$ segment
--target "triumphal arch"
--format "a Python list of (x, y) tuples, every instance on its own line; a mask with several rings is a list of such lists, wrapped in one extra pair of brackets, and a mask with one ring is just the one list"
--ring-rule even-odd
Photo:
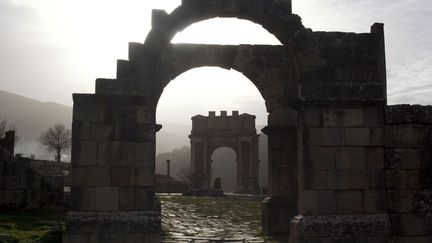
[(259, 168), (258, 141), (259, 137), (255, 127), (255, 116), (245, 113), (240, 115), (238, 111), (233, 111), (231, 116), (227, 115), (227, 111), (221, 111), (220, 116), (216, 116), (215, 112), (211, 111), (208, 116), (199, 115), (192, 117), (192, 129), (190, 137), (191, 143), (191, 153), (192, 183), (192, 190), (198, 193), (201, 191), (205, 192), (211, 189), (211, 156), (216, 149), (223, 147), (228, 147), (234, 150), (236, 154), (237, 168), (237, 178), (236, 193), (257, 194), (260, 192), (259, 183)]
[[(181, 5), (170, 14), (160, 10), (153, 11), (152, 27), (144, 43), (129, 43), (129, 59), (117, 61), (117, 79), (96, 79), (96, 94), (74, 94), (73, 122), (71, 207), (66, 219), (64, 242), (157, 242), (161, 241), (160, 206), (154, 194), (155, 176), (155, 134), (161, 127), (155, 123), (156, 108), (164, 87), (180, 74), (197, 67), (214, 66), (239, 71), (256, 86), (264, 99), (268, 114), (268, 125), (262, 131), (268, 135), (269, 167), (269, 197), (262, 203), (262, 224), (264, 233), (272, 235), (288, 234), (291, 242), (429, 242), (432, 229), (432, 192), (431, 188), (432, 168), (432, 107), (406, 105), (386, 106), (386, 69), (383, 24), (373, 24), (369, 33), (316, 32), (303, 26), (300, 17), (292, 13), (291, 0), (183, 0)], [(194, 23), (216, 17), (235, 17), (259, 24), (278, 39), (282, 45), (230, 45), (172, 44), (171, 40), (177, 33)]]

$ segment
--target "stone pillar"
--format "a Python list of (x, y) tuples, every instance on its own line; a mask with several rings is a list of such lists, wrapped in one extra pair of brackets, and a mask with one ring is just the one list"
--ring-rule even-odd
[(160, 205), (155, 196), (154, 188), (155, 184), (155, 134), (159, 127), (155, 123), (154, 115), (155, 111), (154, 107), (144, 96), (102, 95), (74, 95), (71, 174), (72, 178), (70, 211), (66, 217), (66, 232), (63, 237), (64, 243), (111, 242), (157, 242), (161, 241), (160, 222)]
[(300, 132), (302, 140), (299, 174), (299, 216), (292, 220), (290, 231), (290, 242), (337, 242), (341, 239), (347, 242), (353, 240), (357, 242), (385, 242), (390, 233), (390, 224), (386, 209), (384, 161), (384, 114), (382, 105), (365, 105), (361, 107), (343, 107), (305, 106), (300, 114), (302, 125)]
[(263, 232), (267, 235), (288, 235), (289, 231), (289, 223), (292, 218), (298, 214), (298, 189), (297, 166), (297, 128), (274, 126), (267, 126), (262, 131), (268, 135), (269, 177), (269, 197), (265, 199), (262, 205), (262, 222)]

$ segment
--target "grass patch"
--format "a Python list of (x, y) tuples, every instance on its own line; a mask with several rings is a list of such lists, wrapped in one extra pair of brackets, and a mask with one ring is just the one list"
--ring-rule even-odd
[[(54, 233), (59, 235), (64, 227), (64, 213), (55, 213), (47, 211), (24, 212), (4, 211), (0, 211), (0, 242), (8, 243), (11, 242), (36, 242), (51, 243), (58, 242), (58, 236), (53, 236)], [(52, 231), (53, 227), (56, 232)]]

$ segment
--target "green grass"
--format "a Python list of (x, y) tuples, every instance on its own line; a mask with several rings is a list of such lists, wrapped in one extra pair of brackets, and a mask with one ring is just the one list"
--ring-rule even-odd
[(50, 235), (50, 231), (54, 226), (62, 228), (63, 226), (64, 214), (60, 213), (55, 213), (46, 211), (24, 212), (0, 211), (0, 242), (8, 243), (17, 242), (36, 242), (53, 243), (58, 241), (58, 237), (53, 237)]

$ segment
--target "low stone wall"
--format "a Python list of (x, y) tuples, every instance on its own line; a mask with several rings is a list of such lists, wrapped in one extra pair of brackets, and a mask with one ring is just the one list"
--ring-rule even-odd
[(0, 161), (0, 209), (31, 210), (45, 208), (64, 208), (64, 194), (63, 190), (64, 184), (64, 178), (59, 176), (42, 176), (31, 168), (31, 160), (20, 158), (14, 161)]
[(432, 106), (404, 105), (387, 106), (385, 119), (386, 125), (386, 130), (385, 134), (386, 142), (385, 158), (386, 166), (385, 165), (387, 188), (387, 205), (392, 227), (392, 234), (397, 242), (414, 242), (419, 243), (426, 242), (430, 242), (430, 236), (432, 232)]

